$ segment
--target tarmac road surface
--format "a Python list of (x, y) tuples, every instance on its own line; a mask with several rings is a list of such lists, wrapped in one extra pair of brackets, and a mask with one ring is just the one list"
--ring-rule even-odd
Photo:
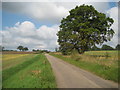
[(48, 54), (45, 54), (52, 67), (54, 73), (56, 78), (57, 83), (57, 87), (60, 88), (118, 88), (118, 84), (108, 80), (105, 80), (89, 72), (79, 68), (64, 61)]

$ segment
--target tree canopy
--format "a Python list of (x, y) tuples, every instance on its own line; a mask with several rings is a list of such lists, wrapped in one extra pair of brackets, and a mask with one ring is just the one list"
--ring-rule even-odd
[(114, 48), (108, 45), (103, 45), (101, 49), (104, 50), (114, 50)]
[(28, 51), (28, 48), (26, 47), (22, 48), (25, 50), (23, 51)]
[(117, 44), (116, 49), (116, 50), (120, 50), (120, 44)]
[(24, 47), (22, 46), (18, 46), (17, 49), (20, 49), (18, 50), (22, 51)]
[(21, 51), (28, 51), (29, 50), (28, 47), (18, 46), (17, 49), (19, 49)]
[(61, 20), (60, 30), (57, 35), (58, 35), (58, 41), (60, 46), (60, 50), (64, 55), (69, 54), (74, 50), (77, 50), (80, 54), (83, 53), (84, 53), (84, 51), (89, 49), (91, 47), (95, 46), (95, 44), (101, 44), (105, 42), (110, 41), (114, 34), (114, 32), (111, 26), (113, 23), (114, 22), (112, 18), (108, 17), (103, 13), (99, 12), (91, 5), (80, 5), (82, 6), (77, 6), (73, 9), (69, 11), (69, 15)]

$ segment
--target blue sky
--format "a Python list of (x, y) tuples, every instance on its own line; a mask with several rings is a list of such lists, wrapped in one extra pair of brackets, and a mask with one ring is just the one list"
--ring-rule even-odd
[[(60, 20), (68, 15), (70, 10), (74, 8), (77, 5), (81, 5), (85, 3), (78, 2), (66, 3), (63, 2), (59, 3), (54, 2), (48, 3), (25, 3), (13, 2), (11, 3), (7, 2), (2, 4), (3, 6), (2, 11), (0, 11), (0, 15), (2, 12), (2, 24), (3, 44), (6, 49), (15, 49), (16, 51), (16, 47), (19, 45), (27, 46), (30, 50), (35, 49), (42, 49), (53, 50), (57, 47), (59, 47), (57, 40), (57, 36), (56, 35), (59, 30), (59, 28)], [(118, 21), (116, 17), (117, 13), (117, 3), (115, 2), (103, 2), (101, 3), (90, 2), (85, 4), (92, 5), (99, 11), (105, 13), (106, 13), (115, 20), (115, 22), (112, 27), (115, 31), (116, 33), (111, 41), (104, 44), (107, 44), (113, 47), (117, 44), (118, 39), (117, 32), (118, 34), (117, 27), (117, 21)]]
[[(3, 10), (2, 13), (2, 30), (6, 29), (5, 28), (5, 27), (9, 27), (14, 26), (16, 22), (30, 21), (34, 23), (37, 28), (39, 28), (41, 25), (46, 24), (47, 26), (51, 26), (53, 24), (49, 23), (43, 22), (40, 21), (25, 15), (17, 13), (14, 13), (6, 11)], [(117, 6), (117, 2), (109, 2), (109, 9), (113, 7)], [(1, 13), (1, 12), (0, 11), (0, 13)]]
[(6, 27), (10, 27), (15, 25), (16, 23), (17, 22), (30, 21), (34, 23), (37, 28), (39, 28), (41, 25), (46, 24), (48, 25), (46, 26), (51, 26), (51, 24), (47, 23), (41, 22), (28, 16), (20, 14), (8, 12), (6, 11), (2, 11), (2, 30), (6, 29), (4, 28)]
[(110, 8), (117, 6), (117, 2), (109, 2)]

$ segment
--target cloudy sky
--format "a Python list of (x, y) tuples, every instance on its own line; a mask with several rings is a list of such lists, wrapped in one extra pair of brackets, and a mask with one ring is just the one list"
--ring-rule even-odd
[(0, 27), (1, 28), (0, 33), (2, 37), (2, 42), (3, 46), (7, 49), (15, 49), (20, 45), (26, 46), (30, 49), (41, 49), (54, 50), (57, 46), (58, 48), (57, 37), (56, 35), (59, 30), (59, 27), (61, 19), (66, 16), (69, 15), (69, 11), (74, 8), (77, 4), (78, 6), (84, 4), (93, 5), (97, 11), (105, 13), (108, 16), (113, 18), (115, 22), (114, 23), (112, 26), (115, 32), (115, 34), (112, 40), (112, 41), (105, 43), (113, 47), (115, 47), (118, 42), (118, 9), (117, 2), (109, 2), (109, 0), (103, 0), (107, 2), (72, 2), (74, 1), (70, 2), (66, 1), (67, 2), (49, 2), (49, 0), (46, 2), (7, 2), (2, 2), (2, 9), (0, 9), (0, 14), (2, 14), (2, 27)]

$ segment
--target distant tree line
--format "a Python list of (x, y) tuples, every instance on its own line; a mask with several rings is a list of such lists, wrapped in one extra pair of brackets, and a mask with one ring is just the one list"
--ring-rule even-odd
[(32, 51), (39, 53), (45, 53), (43, 52), (48, 53), (51, 51), (45, 50), (33, 49)]
[(91, 47), (93, 48), (89, 48), (90, 51), (94, 51), (103, 50), (120, 50), (120, 44), (119, 44), (114, 48), (108, 45), (104, 44), (101, 48), (99, 48), (96, 46)]
[(120, 44), (119, 43), (116, 47), (116, 50), (120, 50)]
[[(106, 50), (120, 50), (120, 44), (117, 44), (115, 48), (112, 47), (108, 45), (104, 44), (104, 46), (103, 44), (101, 48), (100, 48), (96, 46), (96, 45), (88, 49), (87, 51), (93, 51)], [(60, 52), (60, 49), (59, 48), (55, 48), (55, 52)]]
[(0, 46), (0, 51), (17, 51), (15, 50), (11, 50), (5, 49), (5, 47), (1, 45)]
[(18, 46), (17, 49), (21, 51), (28, 51), (29, 50), (28, 47)]
[[(88, 49), (88, 51), (93, 51), (106, 50), (120, 50), (120, 44), (117, 44), (115, 48), (114, 48), (110, 46), (105, 44), (100, 48), (96, 46), (94, 46)], [(21, 51), (28, 51), (29, 50), (28, 47), (18, 46), (17, 49)], [(47, 53), (51, 52), (47, 50), (45, 50), (33, 49), (32, 51), (40, 53), (46, 52)], [(17, 51), (15, 50), (9, 50), (5, 49), (5, 47), (1, 45), (0, 46), (0, 51)], [(60, 52), (60, 49), (59, 48), (55, 48), (55, 52)]]
[[(31, 51), (38, 53), (45, 53), (43, 52), (49, 53), (51, 51), (46, 50), (34, 49)], [(29, 50), (28, 47), (25, 47), (21, 45), (16, 48), (20, 51), (28, 51)], [(5, 49), (5, 46), (4, 48), (1, 44), (0, 47), (0, 51), (18, 51), (16, 50), (9, 50)]]

